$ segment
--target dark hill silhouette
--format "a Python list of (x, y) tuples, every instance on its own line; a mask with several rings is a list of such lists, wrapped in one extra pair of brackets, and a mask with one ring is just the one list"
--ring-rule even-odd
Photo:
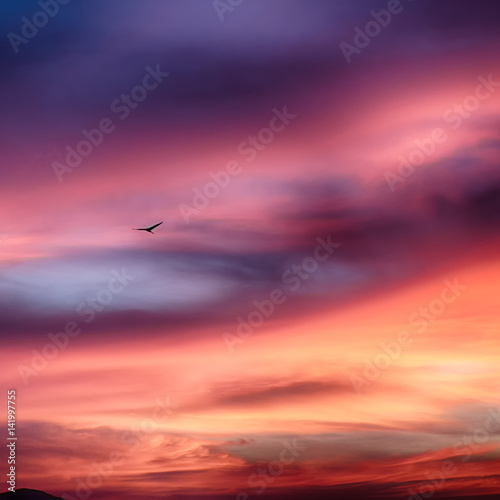
[(0, 494), (0, 500), (64, 500), (60, 497), (56, 497), (46, 493), (42, 491), (24, 488), (20, 488), (14, 492), (6, 492)]
[[(265, 500), (361, 500), (379, 500), (383, 499), (392, 500), (408, 500), (408, 491), (395, 495), (380, 494), (384, 487), (376, 485), (359, 485), (355, 487), (342, 487), (298, 489), (286, 492), (282, 491), (269, 492)], [(0, 500), (65, 500), (60, 497), (56, 497), (39, 490), (22, 488), (13, 492), (0, 493)], [(462, 494), (458, 493), (450, 495), (436, 490), (431, 500), (500, 500), (500, 494)], [(235, 500), (235, 494), (221, 495), (202, 494), (196, 495), (190, 494), (184, 495), (165, 496), (169, 500)], [(144, 500), (151, 498), (145, 494)], [(161, 495), (155, 498), (162, 499)]]

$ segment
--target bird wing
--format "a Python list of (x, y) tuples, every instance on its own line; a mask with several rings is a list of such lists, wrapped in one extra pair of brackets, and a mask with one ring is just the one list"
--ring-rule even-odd
[(163, 221), (159, 223), (154, 225), (147, 228), (149, 230), (151, 230), (157, 227), (163, 223)]

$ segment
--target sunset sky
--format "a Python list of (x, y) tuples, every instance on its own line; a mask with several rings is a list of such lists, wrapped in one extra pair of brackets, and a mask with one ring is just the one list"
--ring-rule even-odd
[[(500, 495), (500, 32), (500, 7), (495, 0), (342, 1), (338, 0), (77, 0), (57, 3), (31, 0), (5, 0), (1, 3), (0, 88), (0, 307), (2, 418), (6, 429), (6, 390), (17, 389), (17, 485), (73, 500), (232, 499), (411, 499)], [(153, 234), (132, 230), (162, 222)], [(4, 445), (0, 456), (4, 478), (8, 459)]]

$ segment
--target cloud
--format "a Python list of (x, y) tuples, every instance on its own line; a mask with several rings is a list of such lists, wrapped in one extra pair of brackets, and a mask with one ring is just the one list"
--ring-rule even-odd
[[(270, 384), (270, 386), (254, 390), (247, 390), (235, 387), (229, 392), (234, 394), (220, 395), (215, 403), (217, 406), (226, 407), (246, 407), (257, 406), (261, 407), (276, 404), (286, 404), (287, 401), (296, 401), (305, 398), (314, 397), (325, 394), (341, 394), (350, 393), (352, 389), (348, 384), (308, 381), (296, 382), (284, 385), (278, 385)], [(221, 391), (222, 387), (218, 387), (216, 391)], [(251, 384), (254, 388), (257, 384)]]
[[(156, 243), (156, 248), (117, 248), (68, 250), (56, 256), (11, 264), (0, 269), (2, 280), (0, 291), (5, 297), (1, 307), (3, 330), (41, 332), (47, 329), (62, 328), (66, 321), (84, 319), (79, 307), (106, 287), (114, 271), (132, 276), (129, 285), (98, 313), (100, 327), (117, 322), (156, 325), (168, 319), (170, 324), (194, 324), (203, 318), (215, 325), (230, 321), (251, 307), (253, 300), (262, 300), (274, 287), (284, 288), (283, 273), (312, 254), (318, 237), (329, 235), (340, 247), (332, 258), (321, 265), (321, 271), (312, 274), (295, 296), (293, 309), (287, 303), (282, 310), (299, 312), (301, 303), (305, 306), (356, 298), (391, 284), (402, 284), (436, 265), (434, 260), (445, 253), (449, 262), (462, 253), (466, 235), (478, 235), (473, 245), (481, 246), (483, 239), (494, 241), (498, 236), (500, 180), (497, 175), (485, 172), (480, 179), (471, 178), (471, 173), (455, 171), (451, 157), (429, 170), (413, 174), (420, 186), (417, 192), (406, 186), (393, 198), (387, 188), (384, 193), (377, 187), (365, 186), (362, 200), (358, 196), (359, 189), (343, 177), (308, 181), (306, 190), (300, 191), (301, 180), (281, 188), (288, 200), (270, 212), (269, 217), (278, 226), (274, 241), (263, 227), (264, 220), (257, 219), (238, 222), (200, 221), (189, 227), (187, 235), (202, 237), (203, 244), (179, 251), (171, 248), (172, 238), (182, 237), (182, 231)], [(249, 235), (244, 246), (230, 253), (220, 242), (222, 238), (241, 239)], [(434, 178), (439, 168), (451, 178), (450, 183), (436, 186)], [(31, 316), (19, 314), (20, 310), (33, 312)], [(253, 249), (262, 241), (268, 247)], [(90, 324), (86, 331), (94, 331), (96, 324)], [(37, 315), (36, 324), (29, 318)], [(422, 260), (422, 252), (429, 256)]]

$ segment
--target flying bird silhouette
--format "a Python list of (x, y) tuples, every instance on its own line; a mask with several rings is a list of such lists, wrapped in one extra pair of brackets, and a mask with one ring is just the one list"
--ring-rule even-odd
[(163, 223), (163, 221), (159, 223), (146, 228), (131, 228), (134, 230), (141, 230), (149, 232), (152, 234), (154, 234), (152, 230), (154, 229)]

